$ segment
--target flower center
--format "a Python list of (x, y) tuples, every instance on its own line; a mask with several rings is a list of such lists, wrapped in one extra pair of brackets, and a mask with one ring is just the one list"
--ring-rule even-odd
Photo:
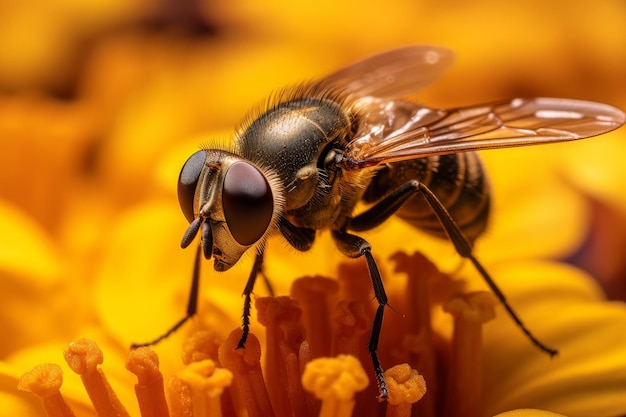
[[(183, 349), (184, 368), (164, 382), (156, 354), (148, 348), (140, 348), (129, 352), (126, 368), (136, 376), (135, 392), (142, 417), (171, 416), (254, 416), (336, 417), (385, 415), (389, 417), (416, 415), (431, 417), (444, 415), (448, 417), (481, 415), (482, 349), (482, 325), (494, 317), (495, 296), (484, 292), (464, 294), (450, 278), (442, 274), (423, 255), (398, 253), (393, 258), (397, 275), (388, 283), (392, 313), (385, 318), (379, 351), (383, 364), (397, 364), (383, 373), (390, 393), (386, 403), (377, 400), (377, 386), (368, 382), (374, 380), (367, 344), (374, 307), (368, 273), (350, 263), (340, 267), (339, 281), (321, 277), (305, 277), (294, 282), (290, 297), (263, 297), (256, 300), (257, 320), (265, 329), (263, 343), (253, 334), (249, 335), (245, 348), (237, 349), (242, 329), (235, 329), (218, 346), (214, 343), (219, 333), (199, 331), (191, 335)], [(93, 341), (80, 340), (69, 345), (64, 357), (72, 370), (78, 374), (98, 415), (120, 417), (129, 415), (111, 388), (101, 368), (103, 353)], [(71, 408), (59, 392), (62, 381), (61, 369), (55, 365), (41, 365), (20, 379), (19, 388), (40, 396), (49, 417), (72, 416)], [(435, 309), (449, 313), (452, 330), (449, 334), (433, 327)]]

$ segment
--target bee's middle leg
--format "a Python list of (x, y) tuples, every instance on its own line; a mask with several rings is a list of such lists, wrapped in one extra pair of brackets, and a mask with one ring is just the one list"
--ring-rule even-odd
[(349, 257), (354, 258), (365, 256), (371, 281), (373, 286), (375, 298), (378, 304), (370, 338), (368, 349), (374, 367), (374, 371), (380, 394), (380, 398), (388, 398), (388, 393), (387, 386), (383, 376), (383, 370), (378, 357), (377, 352), (382, 325), (385, 306), (389, 304), (380, 273), (371, 252), (371, 245), (363, 238), (347, 233), (333, 230), (332, 235), (340, 251)]

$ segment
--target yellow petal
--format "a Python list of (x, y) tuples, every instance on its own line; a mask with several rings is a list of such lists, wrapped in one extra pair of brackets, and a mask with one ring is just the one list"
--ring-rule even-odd
[(0, 226), (3, 232), (0, 242), (0, 265), (4, 271), (21, 275), (21, 280), (30, 280), (32, 285), (48, 285), (57, 278), (61, 270), (61, 261), (53, 242), (49, 235), (25, 213), (5, 202), (0, 200)]
[(0, 195), (23, 210), (51, 233), (55, 231), (63, 219), (66, 198), (73, 190), (73, 186), (80, 181), (87, 164), (87, 151), (94, 138), (94, 115), (82, 103), (64, 102), (33, 94), (22, 94), (8, 97), (0, 96), (0, 144), (3, 150), (0, 156)]
[(490, 260), (511, 259), (521, 257), (565, 257), (579, 246), (586, 235), (589, 219), (589, 209), (582, 195), (565, 183), (549, 158), (557, 158), (559, 149), (563, 149), (567, 145), (558, 145), (555, 152), (551, 153), (550, 149), (535, 147), (484, 152), (481, 155), (485, 161), (485, 169), (492, 182), (493, 207), (491, 220), (484, 236), (477, 241), (477, 250), (481, 257)]
[(2, 274), (2, 291), (0, 291), (0, 335), (3, 341), (0, 348), (3, 357), (30, 344), (37, 343), (62, 335), (68, 335), (72, 333), (88, 319), (83, 313), (84, 304), (78, 298), (85, 295), (81, 282), (75, 279), (70, 268), (63, 270), (63, 260), (53, 242), (40, 226), (22, 212), (7, 204), (0, 202), (0, 226), (2, 233), (0, 240), (0, 270)]
[(606, 302), (595, 284), (581, 272), (564, 265), (534, 262), (522, 264), (509, 263), (506, 267), (496, 268), (492, 271), (501, 288), (528, 328), (543, 342), (558, 349), (560, 354), (551, 359), (531, 345), (505, 314), (499, 314), (493, 324), (485, 328), (485, 355), (488, 359), (485, 366), (485, 390), (489, 413), (523, 407), (548, 409), (568, 415), (588, 415), (607, 416), (622, 413), (626, 408), (626, 355), (626, 334), (622, 331), (626, 323), (626, 306), (622, 303)]
[(494, 417), (567, 417), (561, 414), (558, 414), (547, 411), (534, 409), (517, 409), (519, 410), (508, 411), (497, 415)]
[[(102, 323), (124, 346), (151, 341), (161, 335), (185, 314), (191, 283), (196, 243), (186, 250), (180, 249), (180, 238), (188, 225), (175, 204), (154, 202), (136, 207), (121, 214), (111, 231), (111, 237), (103, 251), (95, 282), (95, 307)], [(193, 328), (196, 321), (207, 320), (203, 325), (219, 330), (224, 336), (237, 326), (243, 304), (241, 293), (249, 271), (242, 267), (237, 267), (225, 274), (213, 272), (212, 263), (203, 259), (201, 267), (203, 271), (198, 302), (199, 316), (156, 348), (161, 357), (162, 368), (166, 374), (179, 359), (177, 353), (161, 354), (160, 347), (181, 345), (184, 334)]]
[(21, 392), (16, 389), (19, 377), (24, 372), (9, 365), (4, 362), (0, 362), (0, 408), (6, 415), (10, 415), (30, 417), (39, 417), (43, 414), (39, 399), (29, 393)]

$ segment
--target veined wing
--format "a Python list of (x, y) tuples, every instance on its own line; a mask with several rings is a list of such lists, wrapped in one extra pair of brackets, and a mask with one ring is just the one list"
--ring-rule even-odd
[(418, 91), (438, 79), (453, 62), (454, 55), (451, 50), (433, 46), (408, 46), (378, 54), (353, 64), (330, 75), (321, 80), (318, 84), (360, 97), (370, 96), (384, 98), (402, 98)]
[(411, 102), (397, 100), (389, 101), (373, 98), (364, 98), (355, 107), (363, 115), (357, 138), (350, 142), (347, 155), (355, 167), (364, 167), (433, 155), (576, 140), (606, 133), (623, 125), (626, 118), (624, 112), (610, 105), (586, 101), (557, 98), (517, 98), (512, 100), (448, 110), (438, 110), (423, 107)]

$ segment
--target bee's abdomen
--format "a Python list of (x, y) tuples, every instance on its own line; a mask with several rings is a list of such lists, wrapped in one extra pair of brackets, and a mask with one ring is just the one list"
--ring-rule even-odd
[[(490, 205), (490, 194), (488, 181), (485, 175), (481, 161), (475, 153), (467, 152), (456, 154), (436, 156), (389, 164), (377, 173), (368, 187), (363, 197), (364, 201), (371, 203), (379, 200), (391, 191), (410, 180), (418, 180), (432, 191), (454, 219), (466, 238), (473, 242), (486, 228)], [(395, 214), (414, 226), (430, 234), (443, 238), (447, 236), (432, 209), (420, 194), (410, 198)]]

